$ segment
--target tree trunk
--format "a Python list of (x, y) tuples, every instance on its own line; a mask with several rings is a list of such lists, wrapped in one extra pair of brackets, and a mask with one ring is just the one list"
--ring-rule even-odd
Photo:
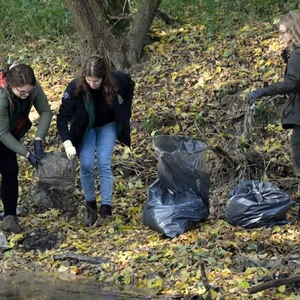
[(128, 0), (116, 0), (112, 1), (102, 0), (66, 0), (66, 3), (73, 16), (80, 42), (81, 50), (81, 60), (84, 61), (89, 55), (97, 54), (106, 57), (112, 67), (122, 71), (126, 71), (133, 65), (140, 63), (145, 39), (155, 16), (155, 14), (162, 0), (144, 0), (134, 17), (128, 14), (129, 11)]

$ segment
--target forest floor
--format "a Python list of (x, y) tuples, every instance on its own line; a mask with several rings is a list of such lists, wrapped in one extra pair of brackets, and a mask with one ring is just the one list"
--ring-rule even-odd
[[(63, 208), (40, 211), (34, 201), (38, 180), (34, 171), (24, 159), (20, 158), (20, 198), (19, 205), (26, 208), (19, 220), (27, 232), (7, 236), (9, 248), (0, 254), (0, 275), (15, 274), (23, 268), (29, 271), (46, 273), (72, 281), (90, 278), (106, 286), (124, 286), (145, 289), (154, 296), (165, 296), (170, 298), (217, 299), (300, 299), (299, 283), (284, 284), (250, 294), (248, 289), (259, 283), (300, 275), (300, 231), (297, 222), (298, 204), (294, 205), (287, 213), (288, 224), (249, 229), (229, 224), (225, 219), (228, 194), (240, 180), (256, 180), (268, 182), (279, 188), (297, 202), (298, 181), (293, 177), (289, 146), (290, 132), (282, 129), (280, 122), (282, 108), (287, 100), (283, 97), (268, 98), (258, 102), (253, 112), (246, 108), (246, 95), (249, 91), (282, 78), (285, 67), (280, 58), (280, 49), (276, 28), (266, 22), (237, 26), (223, 35), (208, 36), (203, 25), (177, 24), (168, 26), (157, 20), (150, 31), (151, 43), (145, 46), (145, 58), (141, 64), (130, 71), (136, 83), (132, 120), (132, 150), (117, 145), (113, 158), (115, 185), (113, 201), (113, 221), (102, 226), (86, 228), (81, 224), (85, 211), (80, 183), (77, 176), (75, 193), (63, 199)], [(150, 185), (157, 179), (157, 156), (152, 144), (152, 137), (161, 134), (186, 136), (207, 144), (205, 171), (210, 177), (209, 195), (210, 213), (207, 219), (198, 223), (191, 229), (171, 239), (143, 224), (143, 213)], [(37, 40), (21, 48), (11, 45), (2, 53), (3, 65), (7, 56), (31, 64), (49, 99), (54, 115), (50, 130), (45, 142), (47, 152), (64, 151), (56, 129), (56, 115), (63, 92), (68, 83), (77, 73), (77, 50), (67, 37), (57, 41)], [(32, 110), (33, 127), (23, 142), (31, 147), (37, 124), (36, 115)]]

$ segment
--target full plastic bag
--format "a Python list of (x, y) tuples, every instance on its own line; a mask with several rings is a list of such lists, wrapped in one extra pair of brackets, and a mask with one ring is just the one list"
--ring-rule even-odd
[(37, 173), (38, 177), (38, 181), (33, 198), (36, 210), (40, 213), (53, 208), (61, 210), (66, 216), (71, 217), (77, 214), (77, 204), (73, 194), (75, 189), (76, 173), (76, 159), (70, 161), (64, 153), (58, 152), (52, 152), (48, 153), (45, 153), (45, 156), (40, 162)]
[(76, 160), (69, 160), (64, 153), (58, 152), (51, 152), (49, 153), (45, 153), (45, 158), (42, 159), (38, 169), (38, 178), (40, 182), (48, 184), (56, 189), (67, 191), (72, 191), (75, 189), (76, 169)]
[(208, 196), (210, 183), (210, 179), (206, 169), (205, 162), (207, 145), (206, 144), (188, 137), (180, 136), (159, 135), (153, 138), (153, 145), (158, 157), (158, 178), (149, 188), (147, 196), (147, 201), (143, 211), (143, 221), (145, 225), (172, 238), (191, 229), (196, 224), (208, 217), (209, 213), (209, 201)]
[(233, 225), (237, 225), (246, 228), (271, 227), (275, 225), (283, 225), (289, 223), (285, 215), (295, 202), (287, 194), (277, 187), (271, 184), (271, 183), (254, 180), (255, 181), (240, 181), (234, 189), (229, 193), (226, 208), (225, 219)]

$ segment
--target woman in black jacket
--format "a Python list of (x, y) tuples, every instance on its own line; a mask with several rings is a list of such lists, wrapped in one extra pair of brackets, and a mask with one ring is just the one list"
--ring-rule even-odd
[(282, 56), (287, 64), (284, 77), (284, 81), (282, 82), (275, 83), (267, 87), (250, 92), (248, 96), (248, 103), (252, 108), (256, 100), (265, 96), (271, 96), (281, 94), (289, 94), (289, 100), (283, 112), (282, 121), (282, 125), (284, 129), (292, 129), (291, 145), (293, 157), (293, 170), (296, 176), (300, 178), (300, 13), (292, 12), (281, 18), (279, 25), (279, 33), (282, 41), (285, 46)]
[(84, 223), (87, 227), (93, 225), (97, 219), (97, 209), (95, 187), (95, 175), (94, 171), (95, 163), (95, 150), (97, 155), (97, 164), (100, 180), (101, 201), (99, 226), (103, 224), (105, 220), (111, 218), (112, 210), (113, 177), (111, 165), (112, 155), (115, 143), (117, 139), (122, 143), (130, 147), (130, 122), (134, 83), (131, 79), (130, 75), (117, 71), (111, 72), (105, 61), (100, 56), (91, 56), (85, 63), (82, 68), (80, 76), (71, 81), (65, 91), (57, 118), (57, 127), (62, 140), (68, 158), (71, 160), (78, 154), (80, 161), (80, 178), (86, 203), (87, 213)]

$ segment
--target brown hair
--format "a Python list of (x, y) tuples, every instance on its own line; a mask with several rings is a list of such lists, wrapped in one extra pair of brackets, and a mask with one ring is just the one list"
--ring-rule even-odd
[(291, 12), (286, 15), (280, 20), (279, 25), (283, 25), (286, 27), (286, 31), (290, 34), (291, 38), (290, 42), (288, 44), (288, 50), (290, 54), (295, 48), (300, 47), (300, 13), (295, 12)]
[(36, 80), (33, 69), (28, 65), (24, 64), (8, 64), (4, 69), (3, 74), (6, 81), (6, 85), (10, 88), (19, 87), (21, 87), (25, 85), (30, 85), (35, 86), (36, 82)]
[(77, 96), (83, 89), (86, 93), (90, 94), (91, 89), (89, 85), (88, 85), (86, 81), (86, 77), (90, 77), (103, 78), (102, 86), (101, 87), (104, 92), (106, 101), (108, 104), (112, 104), (112, 102), (117, 92), (118, 88), (117, 84), (111, 75), (111, 71), (108, 65), (102, 57), (98, 56), (90, 56), (86, 61), (82, 67), (79, 80), (76, 91)]

